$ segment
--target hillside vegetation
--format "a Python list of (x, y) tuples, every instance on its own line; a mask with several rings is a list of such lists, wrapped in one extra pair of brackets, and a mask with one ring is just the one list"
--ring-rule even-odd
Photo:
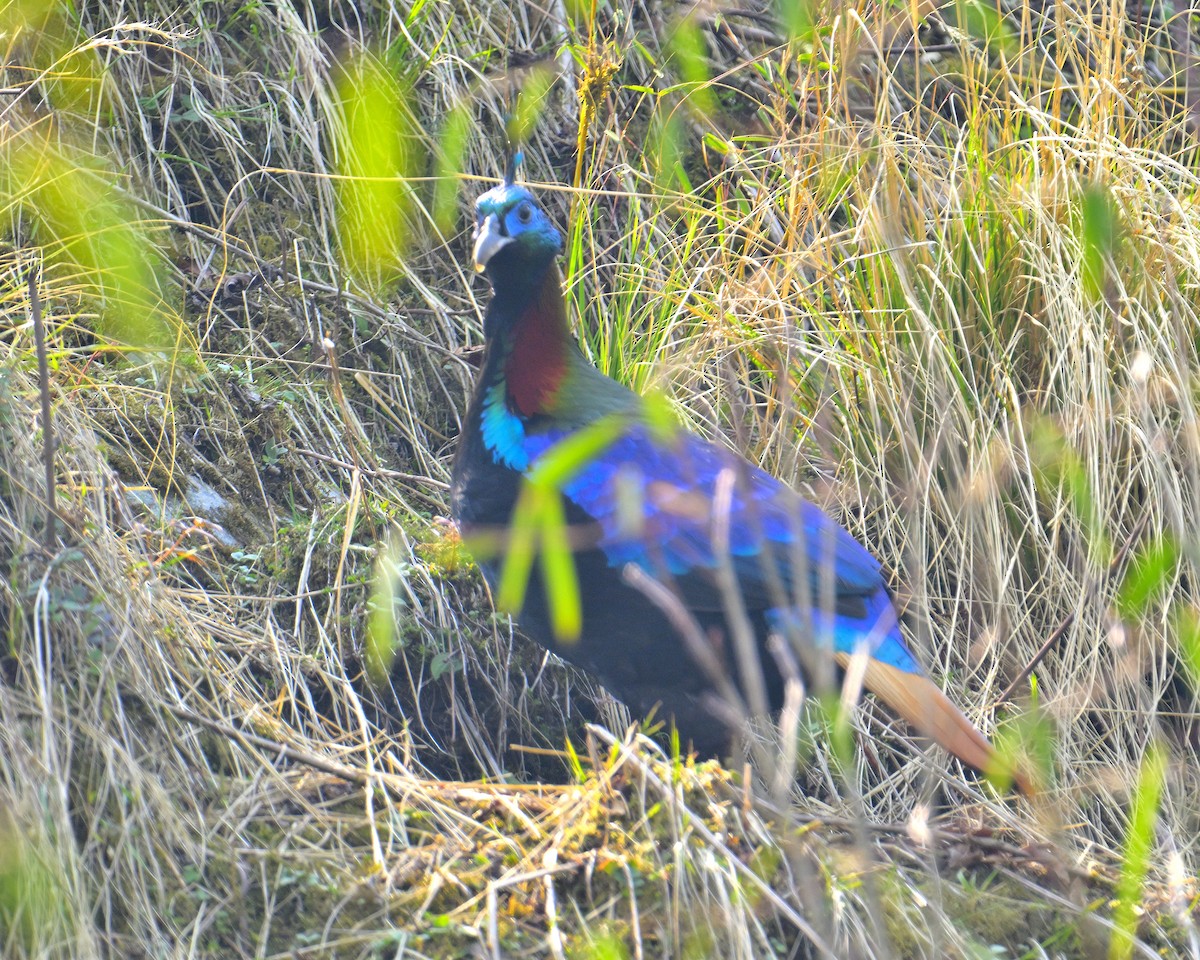
[[(235, 0), (62, 3), (22, 0), (1, 8), (0, 452), (0, 954), (7, 958), (224, 957), (1199, 957), (1200, 750), (1200, 80), (1187, 11), (1083, 3), (764, 5)], [(732, 770), (682, 757), (588, 680), (524, 641), (493, 603), (446, 517), (450, 460), (481, 347), (486, 284), (469, 269), (471, 203), (504, 169), (506, 131), (524, 141), (524, 175), (567, 233), (567, 293), (584, 347), (602, 370), (642, 391), (658, 391), (687, 426), (728, 443), (836, 515), (883, 563), (928, 670), (988, 735), (1041, 766), (1045, 788), (1030, 799), (973, 777), (865, 700), (847, 715), (815, 703), (763, 735), (754, 765)]]

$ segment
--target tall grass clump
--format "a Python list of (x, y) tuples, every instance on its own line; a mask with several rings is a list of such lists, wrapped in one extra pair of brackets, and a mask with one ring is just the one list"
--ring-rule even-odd
[[(1104, 4), (643, 6), (416, 3), (149, 3), (10, 3), (0, 15), (6, 53), (0, 89), (0, 317), (0, 612), (0, 953), (7, 957), (264, 956), (1197, 957), (1200, 431), (1197, 427), (1200, 218), (1191, 42), (1183, 15)], [(767, 725), (746, 770), (695, 762), (636, 730), (601, 689), (513, 634), (445, 519), (449, 463), (481, 345), (486, 291), (466, 267), (473, 196), (503, 171), (505, 131), (522, 141), (527, 176), (567, 232), (566, 291), (584, 346), (603, 371), (661, 397), (676, 419), (739, 450), (834, 513), (883, 561), (921, 661), (983, 730), (1040, 771), (1041, 791), (1024, 799), (969, 775), (864, 701), (835, 716), (806, 704)]]

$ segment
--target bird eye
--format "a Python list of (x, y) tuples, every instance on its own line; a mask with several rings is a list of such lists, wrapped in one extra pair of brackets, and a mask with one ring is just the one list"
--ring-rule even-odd
[(517, 216), (520, 223), (527, 224), (532, 220), (533, 214), (532, 206), (527, 202), (521, 204), (517, 210)]

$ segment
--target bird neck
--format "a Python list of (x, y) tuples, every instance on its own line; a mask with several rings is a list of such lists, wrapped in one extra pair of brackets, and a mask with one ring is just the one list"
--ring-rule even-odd
[(498, 290), (489, 316), (508, 314), (502, 328), (488, 334), (496, 339), (490, 346), (500, 354), (497, 372), (503, 379), (509, 401), (515, 412), (526, 418), (551, 412), (567, 374), (572, 356), (578, 352), (569, 328), (561, 286), (561, 277), (557, 265), (551, 261), (540, 277), (523, 286), (522, 297), (503, 296)]

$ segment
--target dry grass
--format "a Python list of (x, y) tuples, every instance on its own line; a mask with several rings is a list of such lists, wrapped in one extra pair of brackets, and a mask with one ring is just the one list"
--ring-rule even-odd
[[(7, 643), (0, 660), (0, 952), (7, 957), (175, 956), (966, 957), (1200, 956), (1195, 920), (1200, 827), (1196, 645), (1185, 624), (1197, 615), (1200, 211), (1186, 26), (1098, 6), (931, 9), (914, 48), (908, 14), (861, 6), (816, 10), (817, 31), (788, 43), (772, 17), (702, 8), (681, 28), (682, 8), (606, 9), (566, 30), (560, 5), (143, 4), (136, 22), (122, 4), (88, 4), (82, 25), (7, 8), (4, 122), (6, 244), (0, 252), (0, 536)], [(438, 522), (486, 293), (464, 270), (466, 209), (479, 184), (464, 177), (457, 216), (442, 219), (431, 175), (443, 164), (494, 176), (510, 74), (554, 63), (567, 41), (578, 72), (550, 89), (527, 148), (529, 176), (569, 230), (569, 293), (596, 362), (639, 388), (658, 387), (693, 427), (723, 437), (839, 514), (893, 572), (922, 658), (982, 728), (1048, 756), (1055, 776), (1037, 801), (1011, 800), (912, 741), (867, 703), (849, 763), (831, 750), (816, 714), (802, 718), (799, 780), (687, 764), (641, 737), (611, 738), (628, 720), (594, 685), (515, 638)], [(402, 255), (363, 276), (339, 265), (348, 129), (336, 64), (361, 49), (384, 52), (411, 114)], [(54, 416), (57, 540), (45, 546), (44, 440), (26, 270), (40, 263)], [(361, 680), (375, 572), (390, 582), (400, 646), (388, 686)], [(115, 236), (140, 254), (154, 298), (132, 294), (100, 238)], [(175, 347), (120, 348), (128, 317), (154, 310)], [(54, 179), (98, 191), (83, 211), (47, 204)], [(1000, 696), (1057, 629), (1051, 649), (1005, 702)], [(461, 157), (446, 126), (466, 129)]]

